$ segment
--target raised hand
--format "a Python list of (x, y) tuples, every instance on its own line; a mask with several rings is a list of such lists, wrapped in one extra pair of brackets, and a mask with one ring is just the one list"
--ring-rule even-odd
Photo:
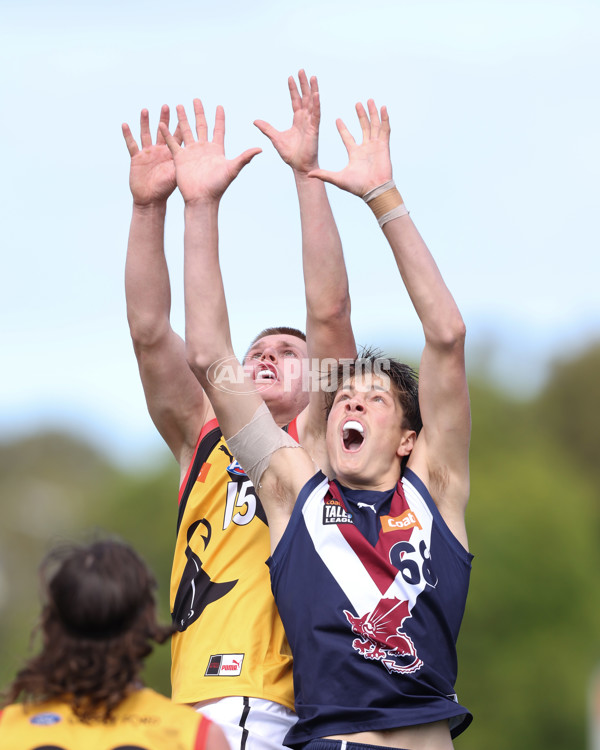
[(283, 160), (297, 172), (306, 174), (310, 171), (318, 168), (318, 139), (320, 119), (320, 103), (317, 79), (314, 75), (309, 81), (304, 70), (299, 70), (298, 77), (300, 88), (300, 92), (293, 77), (289, 76), (288, 83), (292, 103), (293, 119), (291, 128), (284, 131), (278, 131), (268, 123), (258, 119), (254, 123), (264, 135), (268, 137)]
[[(176, 186), (174, 162), (160, 129), (162, 124), (168, 129), (170, 114), (169, 107), (165, 104), (161, 109), (160, 122), (155, 144), (152, 143), (149, 122), (149, 114), (147, 109), (142, 110), (140, 118), (140, 135), (141, 151), (127, 123), (123, 123), (122, 131), (131, 159), (129, 183), (135, 204), (142, 206), (165, 202)], [(178, 129), (173, 137), (176, 142), (182, 142)]]
[(217, 107), (212, 141), (208, 139), (208, 130), (204, 110), (200, 99), (194, 99), (196, 134), (195, 138), (182, 105), (177, 105), (178, 126), (183, 142), (183, 147), (176, 137), (170, 133), (166, 124), (161, 122), (159, 128), (173, 157), (177, 184), (186, 204), (197, 202), (219, 200), (229, 185), (247, 163), (263, 149), (258, 148), (249, 149), (234, 159), (226, 159), (224, 151), (225, 121), (224, 109), (220, 106)]
[(381, 107), (381, 117), (372, 98), (367, 102), (368, 114), (360, 102), (355, 106), (363, 136), (362, 143), (358, 145), (341, 119), (336, 120), (337, 128), (348, 153), (349, 161), (346, 167), (338, 172), (316, 169), (309, 172), (308, 176), (320, 179), (361, 197), (370, 190), (392, 179), (392, 169), (389, 150), (390, 124), (386, 106)]

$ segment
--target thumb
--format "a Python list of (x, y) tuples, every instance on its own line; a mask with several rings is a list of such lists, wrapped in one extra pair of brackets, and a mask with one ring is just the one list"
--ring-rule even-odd
[(234, 169), (236, 175), (257, 155), (262, 152), (262, 148), (252, 148), (247, 150), (240, 155), (233, 161)]
[(273, 142), (273, 139), (277, 136), (279, 132), (275, 128), (265, 121), (261, 120), (255, 120), (253, 124), (267, 137)]
[(175, 131), (173, 135), (173, 137), (179, 147), (181, 145), (183, 141), (183, 134), (182, 134), (180, 125), (178, 124)]
[(322, 181), (330, 183), (336, 186), (340, 186), (339, 173), (325, 170), (321, 169), (315, 169), (307, 173), (308, 178), (316, 178)]
[(170, 132), (167, 126), (164, 122), (159, 122), (159, 129), (160, 133), (163, 137), (173, 157), (174, 157), (179, 150), (181, 150), (181, 147), (177, 140)]

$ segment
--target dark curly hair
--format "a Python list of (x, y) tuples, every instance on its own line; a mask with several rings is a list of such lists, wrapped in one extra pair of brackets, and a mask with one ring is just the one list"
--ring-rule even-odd
[(80, 720), (109, 720), (113, 711), (128, 694), (139, 687), (139, 676), (144, 660), (153, 650), (153, 643), (163, 643), (173, 632), (173, 626), (162, 626), (157, 623), (155, 597), (156, 580), (147, 566), (130, 546), (118, 540), (103, 540), (84, 545), (69, 545), (52, 550), (41, 563), (40, 574), (44, 602), (38, 627), (42, 638), (42, 651), (25, 664), (5, 693), (5, 703), (13, 703), (21, 696), (28, 702), (41, 702), (51, 699), (59, 699), (69, 703)]

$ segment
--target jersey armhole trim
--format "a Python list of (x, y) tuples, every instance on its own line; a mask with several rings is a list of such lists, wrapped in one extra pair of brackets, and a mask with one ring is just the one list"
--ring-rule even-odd
[(179, 496), (179, 504), (177, 526), (177, 532), (178, 534), (187, 503), (188, 498), (199, 475), (202, 467), (221, 438), (222, 434), (216, 418), (206, 423), (200, 435), (195, 453), (181, 488)]
[[(292, 537), (303, 517), (303, 510), (304, 506), (311, 498), (315, 492), (324, 485), (329, 486), (329, 481), (325, 475), (319, 470), (305, 483), (298, 496), (287, 525), (276, 547), (271, 556), (267, 559), (267, 564), (271, 571), (273, 577), (278, 566), (287, 553), (289, 545), (288, 540)], [(321, 499), (326, 494), (322, 493)]]
[(205, 423), (198, 438), (192, 459), (189, 465), (185, 476), (180, 485), (179, 492), (179, 503), (181, 499), (189, 478), (200, 443), (210, 430), (211, 430), (219, 426), (216, 418), (214, 418)]
[(290, 423), (282, 428), (285, 431), (298, 443), (299, 443), (298, 431), (297, 422), (298, 417), (296, 416)]
[(470, 566), (474, 556), (466, 550), (454, 535), (446, 523), (423, 481), (415, 474), (413, 470), (406, 468), (401, 480), (402, 483), (406, 482), (423, 498), (433, 517), (434, 522), (445, 541), (464, 563)]

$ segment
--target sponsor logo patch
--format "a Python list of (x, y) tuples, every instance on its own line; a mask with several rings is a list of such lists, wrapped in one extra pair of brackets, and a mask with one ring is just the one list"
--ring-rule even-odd
[(46, 712), (34, 715), (29, 720), (30, 724), (41, 726), (48, 726), (53, 725), (58, 723), (62, 720), (61, 716), (55, 713)]
[(422, 530), (422, 528), (416, 516), (412, 510), (408, 509), (404, 513), (397, 517), (385, 516), (381, 517), (382, 532), (388, 532), (400, 530), (406, 530), (415, 527)]
[(323, 525), (340, 524), (346, 524), (350, 523), (353, 524), (352, 515), (345, 510), (338, 501), (330, 502), (323, 504)]
[(204, 676), (239, 676), (241, 673), (244, 654), (219, 654), (210, 656), (208, 665)]
[(231, 477), (240, 477), (247, 478), (245, 472), (236, 459), (234, 459), (232, 463), (227, 467), (227, 471)]
[(197, 478), (195, 481), (205, 483), (209, 472), (211, 468), (211, 463), (205, 462), (202, 466)]

